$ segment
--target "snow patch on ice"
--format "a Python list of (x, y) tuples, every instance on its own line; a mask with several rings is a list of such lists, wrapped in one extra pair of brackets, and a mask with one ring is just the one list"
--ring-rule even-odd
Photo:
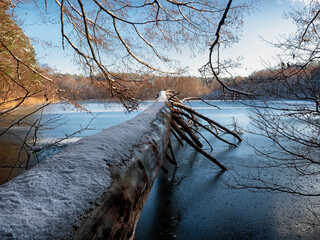
[[(37, 142), (39, 145), (50, 144), (54, 142), (59, 140), (59, 138), (55, 138), (51, 137), (53, 138), (47, 137), (49, 138), (42, 138), (37, 141)], [(73, 143), (78, 141), (83, 138), (81, 137), (72, 137), (65, 139), (59, 142), (60, 145), (63, 145)], [(29, 142), (32, 143), (32, 141)], [(39, 147), (41, 147), (40, 145)]]

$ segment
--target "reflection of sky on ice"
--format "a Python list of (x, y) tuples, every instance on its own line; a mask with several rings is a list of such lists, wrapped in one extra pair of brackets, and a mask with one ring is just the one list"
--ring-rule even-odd
[[(67, 134), (71, 134), (79, 129), (84, 128), (90, 123), (89, 130), (83, 131), (79, 134), (77, 134), (77, 137), (81, 137), (91, 135), (100, 131), (103, 129), (116, 125), (132, 118), (150, 106), (152, 102), (142, 103), (137, 112), (127, 113), (121, 104), (116, 103), (92, 102), (82, 102), (82, 105), (87, 111), (76, 108), (72, 105), (59, 103), (50, 105), (43, 110), (42, 123), (50, 120), (50, 124), (45, 126), (39, 132), (39, 142), (46, 142), (50, 139), (63, 137)], [(30, 129), (29, 125), (21, 124), (12, 128), (11, 132), (15, 132), (22, 136)], [(8, 121), (16, 117), (35, 110), (35, 107), (27, 107), (11, 116), (8, 116)], [(27, 121), (32, 124), (35, 120), (40, 118), (41, 110), (36, 114), (32, 115)]]

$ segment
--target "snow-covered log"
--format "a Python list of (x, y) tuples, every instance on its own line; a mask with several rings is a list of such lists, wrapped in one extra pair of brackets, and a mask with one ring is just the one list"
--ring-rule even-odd
[(143, 206), (164, 158), (169, 138), (171, 113), (166, 103), (165, 93), (161, 93), (157, 102), (148, 109), (133, 119), (71, 144), (57, 154), (0, 187), (0, 239), (130, 239), (134, 238), (134, 230)]

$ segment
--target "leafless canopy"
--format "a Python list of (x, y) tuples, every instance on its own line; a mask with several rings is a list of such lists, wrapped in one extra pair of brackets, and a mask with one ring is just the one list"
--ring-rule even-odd
[[(251, 8), (252, 2), (248, 3), (243, 2), (233, 6), (222, 0), (177, 1), (173, 0), (136, 1), (125, 0), (115, 1), (95, 0), (91, 1), (77, 0), (55, 0), (60, 11), (59, 16), (61, 24), (62, 47), (70, 47), (76, 52), (79, 59), (85, 66), (89, 74), (103, 85), (116, 97), (122, 101), (128, 110), (134, 109), (136, 105), (136, 100), (133, 93), (124, 85), (127, 80), (116, 76), (115, 72), (149, 71), (164, 74), (182, 73), (185, 69), (181, 68), (172, 58), (173, 51), (178, 52), (187, 51), (187, 47), (193, 51), (200, 51), (206, 48), (209, 44), (217, 30), (230, 42), (237, 40), (237, 27), (242, 24), (241, 19), (243, 12)], [(229, 15), (225, 28), (220, 30), (218, 24), (227, 6)], [(56, 5), (44, 4), (43, 11), (55, 10)]]

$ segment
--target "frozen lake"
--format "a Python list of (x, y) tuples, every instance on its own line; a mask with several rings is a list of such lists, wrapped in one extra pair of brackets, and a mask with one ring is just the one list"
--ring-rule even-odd
[[(21, 152), (21, 144), (24, 140), (32, 124), (36, 122), (41, 117), (41, 122), (43, 126), (39, 128), (36, 141), (36, 148), (40, 148), (77, 131), (82, 128), (84, 128), (90, 123), (87, 130), (84, 130), (77, 134), (72, 136), (56, 145), (56, 147), (42, 152), (39, 156), (40, 162), (47, 156), (60, 149), (67, 144), (76, 141), (85, 136), (92, 135), (102, 130), (123, 122), (132, 118), (150, 106), (153, 102), (146, 102), (140, 105), (139, 111), (134, 112), (127, 114), (121, 104), (91, 101), (80, 102), (89, 111), (81, 111), (70, 105), (60, 103), (48, 105), (43, 112), (39, 111), (26, 119), (18, 125), (16, 125), (0, 137), (0, 185), (25, 170), (26, 151), (23, 149)], [(18, 119), (40, 107), (38, 106), (31, 106), (22, 108), (15, 112), (0, 119), (0, 134), (12, 123), (14, 119)], [(26, 142), (29, 145), (24, 147), (28, 150), (32, 146), (35, 140), (29, 137)], [(33, 158), (33, 160), (28, 164), (32, 165), (36, 164), (37, 160)], [(20, 154), (20, 158), (16, 157)], [(22, 164), (22, 168), (18, 167)]]
[[(255, 152), (249, 145), (253, 144), (257, 147), (266, 146), (267, 140), (261, 137), (244, 131), (250, 127), (253, 131), (248, 115), (248, 108), (239, 103), (212, 101), (212, 103), (219, 106), (221, 110), (208, 106), (201, 102), (192, 102), (192, 107), (203, 114), (232, 129), (235, 120), (239, 129), (244, 129), (241, 137), (245, 140), (236, 148), (231, 148), (225, 144), (213, 138), (208, 136), (208, 140), (213, 144), (214, 150), (210, 153), (230, 170), (222, 173), (217, 166), (189, 147), (182, 147), (172, 138), (179, 167), (175, 168), (166, 162), (166, 166), (170, 173), (166, 174), (161, 171), (155, 182), (139, 220), (136, 232), (136, 240), (153, 239), (312, 239), (318, 239), (320, 232), (319, 222), (315, 213), (319, 213), (317, 198), (294, 196), (290, 194), (257, 191), (253, 192), (246, 189), (235, 189), (238, 181), (243, 183), (248, 176), (259, 171), (256, 167), (262, 159)], [(95, 102), (86, 102), (86, 108), (92, 113), (80, 112), (71, 107), (66, 107), (60, 104), (53, 104), (44, 111), (44, 120), (60, 115), (59, 119), (54, 124), (56, 128), (42, 130), (39, 134), (39, 145), (51, 142), (56, 137), (62, 137), (86, 126), (94, 115), (98, 114), (89, 127), (90, 129), (70, 138), (68, 142), (75, 141), (84, 136), (90, 135), (133, 117), (139, 113), (137, 112), (126, 114), (121, 106), (115, 103), (107, 104)], [(22, 126), (16, 128), (2, 140), (2, 155), (13, 151), (8, 151), (8, 144), (14, 147), (15, 136), (23, 136), (28, 130), (28, 126)], [(271, 178), (279, 172), (273, 169), (268, 169), (261, 172), (266, 179)], [(0, 176), (5, 179), (8, 173), (8, 168), (2, 168)], [(140, 112), (149, 106), (153, 102), (148, 102), (140, 106)], [(290, 173), (284, 172), (282, 177), (284, 181)], [(205, 150), (211, 150), (204, 141)], [(231, 141), (237, 142), (231, 137), (227, 137)], [(0, 123), (0, 127), (4, 127), (5, 123)]]

